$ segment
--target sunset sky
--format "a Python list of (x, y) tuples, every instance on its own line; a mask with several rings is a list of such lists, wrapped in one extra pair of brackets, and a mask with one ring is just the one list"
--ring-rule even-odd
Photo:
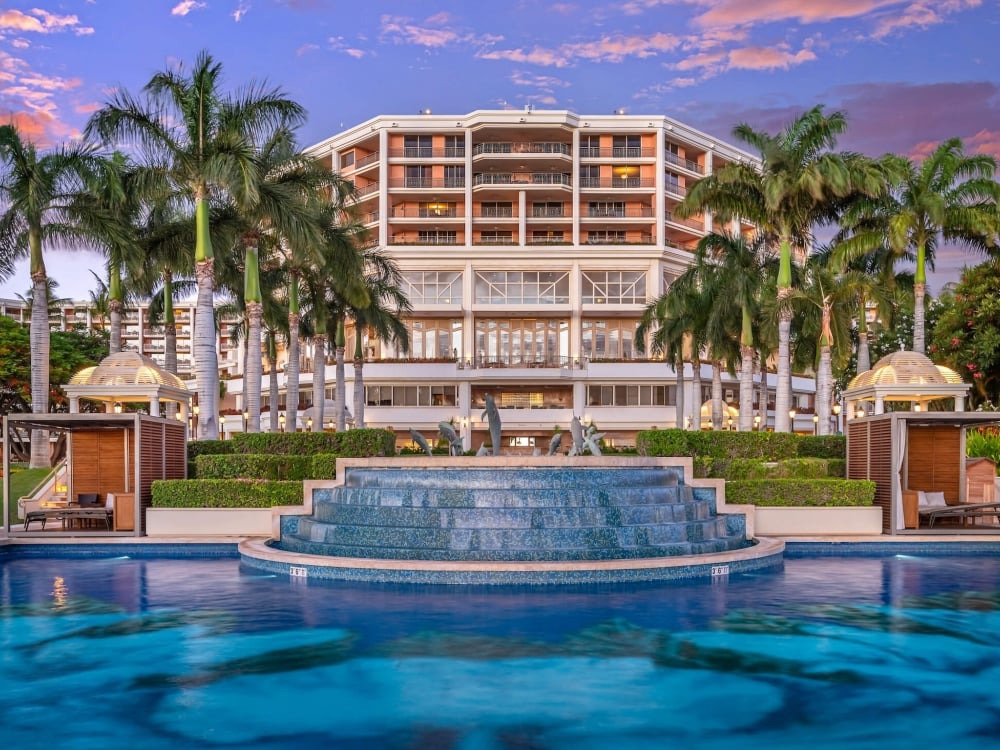
[[(946, 137), (961, 136), (968, 151), (1000, 155), (1000, 5), (996, 0), (656, 0), (553, 2), (342, 2), (338, 0), (28, 0), (0, 0), (0, 122), (13, 122), (42, 148), (78, 137), (88, 117), (118, 86), (137, 93), (155, 72), (191, 60), (205, 49), (223, 64), (227, 83), (234, 87), (255, 78), (281, 87), (309, 110), (300, 138), (305, 146), (379, 114), (408, 114), (426, 108), (440, 114), (531, 105), (586, 113), (667, 114), (727, 141), (738, 121), (774, 132), (815, 103), (846, 112), (851, 126), (839, 145), (875, 155), (890, 151), (919, 158)], [(103, 273), (99, 256), (52, 251), (46, 261), (63, 297), (86, 298), (95, 285), (87, 269)], [(940, 255), (933, 288), (980, 259), (949, 251)], [(27, 292), (29, 282), (26, 269), (0, 285), (0, 298)]]

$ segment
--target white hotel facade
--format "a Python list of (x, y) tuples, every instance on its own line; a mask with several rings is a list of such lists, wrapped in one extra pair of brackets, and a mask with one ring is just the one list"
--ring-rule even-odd
[[(485, 396), (491, 393), (500, 409), (506, 450), (545, 449), (555, 426), (567, 428), (573, 416), (596, 423), (612, 444), (632, 445), (638, 429), (676, 426), (676, 382), (672, 366), (639, 352), (633, 334), (644, 307), (662, 293), (691, 261), (693, 247), (713, 227), (710, 214), (681, 220), (674, 212), (692, 182), (733, 160), (753, 160), (752, 156), (666, 116), (597, 115), (527, 109), (520, 111), (477, 111), (462, 115), (380, 116), (330, 137), (308, 150), (356, 186), (356, 207), (374, 241), (398, 261), (414, 311), (406, 322), (410, 333), (409, 355), (365, 336), (366, 425), (393, 428), (403, 439), (411, 427), (433, 436), (440, 420), (455, 420), (468, 449), (488, 439), (481, 415)], [(813, 381), (793, 378), (799, 429), (812, 430)], [(702, 394), (693, 393), (688, 365), (684, 412), (696, 426), (710, 385), (710, 369), (705, 366)], [(738, 383), (728, 377), (723, 388), (727, 403), (738, 405)], [(763, 426), (769, 414), (754, 401)], [(353, 369), (347, 367), (349, 406)]]

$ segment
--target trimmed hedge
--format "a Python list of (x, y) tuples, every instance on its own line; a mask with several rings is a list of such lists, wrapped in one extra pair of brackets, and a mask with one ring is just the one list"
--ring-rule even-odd
[(197, 480), (157, 480), (152, 483), (152, 507), (159, 508), (264, 508), (276, 506), (303, 504), (303, 484), (297, 481), (277, 481), (218, 479), (201, 479)]
[(811, 479), (844, 478), (846, 473), (846, 463), (843, 459), (797, 458), (774, 462), (765, 462), (749, 459), (735, 459), (728, 462), (722, 461), (712, 464), (712, 476), (729, 480), (786, 479)]
[(390, 430), (363, 428), (341, 432), (303, 433), (238, 433), (229, 440), (201, 440), (188, 443), (188, 460), (193, 463), (197, 457), (203, 455), (260, 454), (297, 456), (323, 454), (335, 454), (345, 457), (391, 456), (395, 454), (395, 435)]
[(846, 435), (828, 435), (826, 436), (798, 436), (797, 456), (803, 458), (811, 458), (846, 459)]
[(875, 483), (868, 480), (817, 479), (813, 480), (787, 479), (729, 481), (726, 484), (726, 504), (748, 504), (773, 507), (807, 507), (872, 506), (875, 494)]
[(228, 479), (245, 478), (275, 480), (301, 481), (307, 479), (327, 479), (335, 477), (335, 464), (337, 456), (333, 454), (324, 454), (296, 456), (284, 455), (240, 454), (230, 455), (202, 455), (195, 460), (196, 476), (200, 479)]
[(798, 457), (797, 442), (800, 437), (791, 433), (711, 431), (692, 431), (676, 429), (640, 431), (637, 436), (637, 450), (639, 455), (660, 457), (685, 456), (712, 459), (742, 459), (753, 458), (775, 461)]

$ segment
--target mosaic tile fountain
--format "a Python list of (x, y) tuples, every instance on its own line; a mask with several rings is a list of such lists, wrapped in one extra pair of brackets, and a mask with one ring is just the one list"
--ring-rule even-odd
[(714, 489), (686, 486), (681, 468), (672, 466), (621, 467), (609, 466), (437, 466), (425, 467), (346, 467), (343, 486), (313, 490), (313, 515), (282, 517), (279, 549), (288, 552), (337, 557), (400, 560), (510, 562), (622, 560), (721, 553), (746, 547), (744, 518), (740, 515), (716, 516)]

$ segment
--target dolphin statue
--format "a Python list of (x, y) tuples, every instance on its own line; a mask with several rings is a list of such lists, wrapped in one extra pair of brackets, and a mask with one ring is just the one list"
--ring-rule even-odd
[(596, 433), (596, 427), (590, 425), (583, 440), (585, 448), (589, 450), (593, 456), (601, 456), (602, 454), (599, 444), (600, 439), (603, 437), (604, 433)]
[(428, 456), (432, 456), (433, 454), (431, 449), (423, 435), (419, 432), (412, 428), (409, 428), (409, 432), (411, 437), (420, 448), (425, 451)]
[(500, 455), (501, 423), (500, 416), (492, 394), (486, 394), (485, 399), (485, 408), (480, 419), (486, 419), (488, 423), (491, 441), (492, 450), (492, 454), (496, 456)]
[(547, 455), (552, 456), (557, 454), (561, 446), (562, 438), (562, 433), (561, 431), (554, 434), (550, 440)]
[(584, 433), (582, 425), (578, 417), (574, 416), (571, 421), (570, 430), (573, 442), (569, 455), (582, 455), (584, 448)]
[(439, 428), (439, 434), (443, 436), (449, 444), (449, 452), (451, 456), (460, 455), (463, 451), (462, 441), (451, 423), (447, 421), (441, 421), (438, 426)]

